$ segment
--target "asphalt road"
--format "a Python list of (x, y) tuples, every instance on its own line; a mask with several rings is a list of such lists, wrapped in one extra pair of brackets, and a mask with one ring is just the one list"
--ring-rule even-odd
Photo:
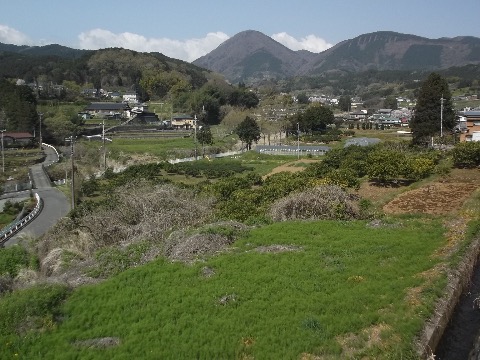
[[(70, 206), (68, 201), (64, 194), (52, 186), (49, 179), (43, 170), (41, 164), (37, 164), (31, 167), (33, 179), (35, 186), (34, 192), (38, 193), (44, 204), (43, 209), (35, 219), (4, 244), (6, 246), (16, 244), (23, 236), (28, 235), (35, 237), (42, 236), (51, 227), (69, 212)], [(43, 147), (46, 154), (46, 159), (43, 164), (47, 166), (57, 161), (57, 156), (54, 150), (48, 147)], [(13, 197), (22, 196), (29, 192), (21, 192), (11, 196)]]

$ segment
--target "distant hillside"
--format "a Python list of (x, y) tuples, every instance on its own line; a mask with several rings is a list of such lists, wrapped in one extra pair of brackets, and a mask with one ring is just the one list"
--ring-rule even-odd
[(84, 87), (86, 83), (95, 88), (124, 89), (142, 89), (155, 96), (164, 96), (172, 86), (180, 84), (184, 87), (198, 88), (207, 82), (206, 70), (184, 61), (170, 58), (158, 52), (145, 53), (119, 48), (113, 48), (97, 50), (78, 50), (58, 45), (37, 46), (33, 47), (4, 44), (0, 43), (0, 78), (21, 79), (28, 83), (34, 83), (46, 88), (53, 84), (61, 84), (65, 81), (72, 81)]
[(254, 79), (259, 80), (266, 78), (286, 78), (294, 76), (305, 76), (318, 75), (333, 70), (342, 70), (352, 72), (359, 72), (369, 70), (435, 70), (470, 64), (480, 64), (480, 39), (473, 37), (464, 37), (433, 39), (429, 39), (413, 35), (402, 34), (393, 32), (378, 32), (361, 35), (353, 39), (346, 40), (319, 54), (315, 54), (304, 51), (292, 51), (269, 37), (256, 31), (246, 31), (238, 34), (226, 41), (210, 53), (194, 61), (196, 65), (221, 73), (229, 80), (235, 82), (242, 80)]
[(0, 43), (0, 54), (7, 52), (12, 53), (16, 53), (33, 56), (57, 56), (63, 58), (78, 58), (88, 52), (88, 50), (80, 50), (71, 48), (56, 44), (47, 45), (43, 46), (19, 46), (10, 44), (6, 44)]
[(315, 54), (304, 51), (298, 52), (293, 51), (260, 32), (249, 30), (237, 34), (223, 43), (217, 48), (208, 54), (194, 61), (193, 64), (222, 74), (232, 82), (236, 82), (252, 78), (256, 79), (271, 78), (279, 78), (295, 76), (299, 68), (303, 67), (314, 58)]

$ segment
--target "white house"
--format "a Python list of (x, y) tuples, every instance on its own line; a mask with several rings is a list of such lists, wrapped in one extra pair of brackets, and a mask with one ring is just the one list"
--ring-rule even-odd
[(137, 93), (133, 92), (128, 92), (124, 94), (123, 93), (122, 100), (123, 98), (123, 102), (132, 103), (138, 103), (138, 97)]

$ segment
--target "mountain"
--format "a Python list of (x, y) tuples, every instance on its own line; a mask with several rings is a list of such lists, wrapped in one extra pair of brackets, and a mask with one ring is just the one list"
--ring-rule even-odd
[(249, 30), (241, 32), (227, 40), (214, 50), (208, 54), (194, 61), (193, 64), (224, 75), (229, 81), (236, 82), (253, 78), (255, 79), (270, 78), (288, 77), (296, 75), (298, 69), (305, 66), (314, 59), (315, 54), (306, 51), (296, 52), (291, 50), (269, 37), (258, 31)]
[[(207, 82), (207, 71), (192, 64), (181, 60), (170, 58), (158, 52), (143, 53), (121, 48), (112, 48), (97, 50), (78, 50), (58, 45), (36, 46), (19, 46), (0, 43), (0, 78), (20, 79), (28, 83), (35, 83), (48, 90), (49, 86), (53, 84), (61, 84), (65, 81), (72, 81), (83, 86), (88, 83), (95, 88), (132, 89), (143, 89), (160, 96), (174, 84), (183, 80), (182, 84), (188, 84), (194, 88), (198, 88)], [(169, 86), (156, 86), (161, 83)]]
[(88, 52), (88, 50), (80, 50), (71, 48), (56, 44), (47, 45), (43, 46), (28, 46), (24, 45), (20, 46), (11, 44), (6, 44), (0, 43), (0, 54), (5, 53), (16, 53), (25, 55), (36, 56), (57, 56), (63, 58), (79, 58)]
[(332, 70), (341, 70), (351, 72), (359, 72), (369, 70), (436, 70), (448, 68), (454, 66), (463, 66), (469, 64), (480, 64), (480, 38), (467, 36), (463, 37), (432, 39), (411, 35), (385, 31), (364, 34), (352, 39), (343, 41), (331, 48), (321, 53), (316, 54), (305, 51), (293, 51), (258, 31), (249, 31), (242, 32), (227, 40), (210, 53), (194, 61), (195, 65), (223, 74), (229, 80), (233, 82), (265, 79), (266, 78), (286, 78), (294, 76), (316, 76)]

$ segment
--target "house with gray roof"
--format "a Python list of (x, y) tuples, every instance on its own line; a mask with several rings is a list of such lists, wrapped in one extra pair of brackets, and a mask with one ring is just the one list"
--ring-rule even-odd
[(92, 103), (85, 107), (84, 112), (88, 113), (92, 116), (97, 117), (111, 117), (126, 118), (130, 118), (131, 114), (131, 109), (129, 105), (124, 103), (106, 102), (101, 102), (99, 103)]

